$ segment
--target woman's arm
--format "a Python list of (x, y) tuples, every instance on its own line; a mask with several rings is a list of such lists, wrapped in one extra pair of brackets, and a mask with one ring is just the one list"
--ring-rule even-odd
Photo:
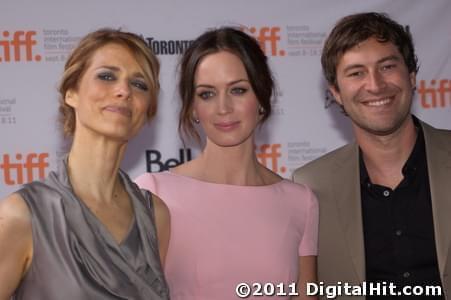
[(8, 300), (12, 295), (30, 266), (32, 255), (32, 238), (31, 217), (28, 207), (20, 195), (13, 194), (0, 201), (0, 293), (0, 300)]
[(299, 295), (298, 297), (294, 297), (293, 299), (300, 299), (305, 300), (303, 299), (315, 300), (319, 298), (316, 296), (306, 296), (306, 291), (307, 283), (317, 283), (317, 269), (316, 256), (299, 256), (299, 263), (300, 265), (299, 269), (298, 284), (297, 284)]
[(157, 236), (159, 245), (160, 260), (164, 268), (165, 260), (168, 248), (170, 236), (170, 216), (169, 211), (165, 203), (161, 199), (154, 195), (152, 195), (153, 205), (154, 207), (156, 228), (157, 230)]

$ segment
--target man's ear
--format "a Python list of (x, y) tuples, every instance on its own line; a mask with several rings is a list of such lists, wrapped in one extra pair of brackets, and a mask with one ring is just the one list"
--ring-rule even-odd
[(334, 98), (336, 102), (342, 106), (344, 106), (343, 105), (339, 90), (338, 89), (335, 85), (329, 85), (328, 89)]
[(77, 106), (78, 100), (78, 96), (77, 92), (72, 89), (68, 89), (70, 90), (67, 90), (64, 98), (64, 102), (68, 105), (74, 108), (75, 107)]

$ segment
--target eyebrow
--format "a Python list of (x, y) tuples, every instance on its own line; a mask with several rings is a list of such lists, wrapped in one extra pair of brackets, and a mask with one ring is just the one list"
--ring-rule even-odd
[[(98, 69), (107, 69), (115, 72), (119, 72), (120, 70), (121, 69), (115, 66), (106, 65), (102, 65), (97, 68)], [(145, 76), (141, 73), (143, 72), (136, 72), (132, 74), (134, 78), (135, 77), (145, 79)]]
[[(245, 79), (240, 79), (232, 81), (228, 83), (227, 82), (227, 86), (230, 86), (240, 82), (249, 82), (249, 80)], [(212, 85), (206, 84), (202, 84), (202, 83), (197, 85), (196, 84), (195, 89), (200, 88), (216, 88)]]
[(377, 61), (378, 64), (383, 63), (387, 61), (399, 61), (401, 60), (399, 56), (397, 55), (392, 55), (385, 57)]
[[(391, 55), (382, 58), (377, 61), (376, 60), (376, 64), (380, 64), (383, 63), (387, 61), (399, 61), (401, 60), (399, 56), (397, 55)], [(345, 72), (345, 73), (351, 70), (357, 68), (361, 68), (365, 66), (362, 64), (353, 64), (344, 68), (343, 72)]]

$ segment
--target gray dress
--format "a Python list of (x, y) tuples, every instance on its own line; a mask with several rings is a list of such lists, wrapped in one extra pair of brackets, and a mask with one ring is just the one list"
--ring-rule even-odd
[(27, 184), (18, 193), (23, 197), (31, 212), (33, 243), (33, 257), (31, 265), (12, 299), (54, 300), (103, 299), (143, 299), (150, 300), (169, 299), (168, 289), (164, 278), (158, 252), (153, 210), (149, 193), (142, 193), (124, 172), (120, 171), (120, 176), (131, 199), (135, 215), (133, 223), (128, 234), (119, 246), (106, 228), (74, 194), (68, 178), (65, 159), (60, 165), (57, 172), (51, 172), (44, 181)]

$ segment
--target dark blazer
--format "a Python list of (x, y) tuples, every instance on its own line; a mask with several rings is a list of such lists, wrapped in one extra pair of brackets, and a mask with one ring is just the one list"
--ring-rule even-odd
[[(359, 284), (365, 280), (365, 269), (364, 246), (360, 192), (360, 179), (359, 170), (358, 147), (356, 143), (351, 143), (331, 152), (318, 159), (307, 164), (294, 172), (293, 176), (294, 182), (306, 184), (312, 188), (319, 201), (319, 211), (320, 217), (319, 228), (318, 271), (319, 282), (323, 281), (325, 285), (335, 284), (339, 281), (354, 284)], [(421, 121), (424, 134), (432, 203), (435, 237), (439, 269), (445, 295), (451, 295), (451, 258), (450, 254), (451, 228), (451, 131), (437, 129)], [(364, 299), (364, 297), (343, 297), (337, 299)]]

